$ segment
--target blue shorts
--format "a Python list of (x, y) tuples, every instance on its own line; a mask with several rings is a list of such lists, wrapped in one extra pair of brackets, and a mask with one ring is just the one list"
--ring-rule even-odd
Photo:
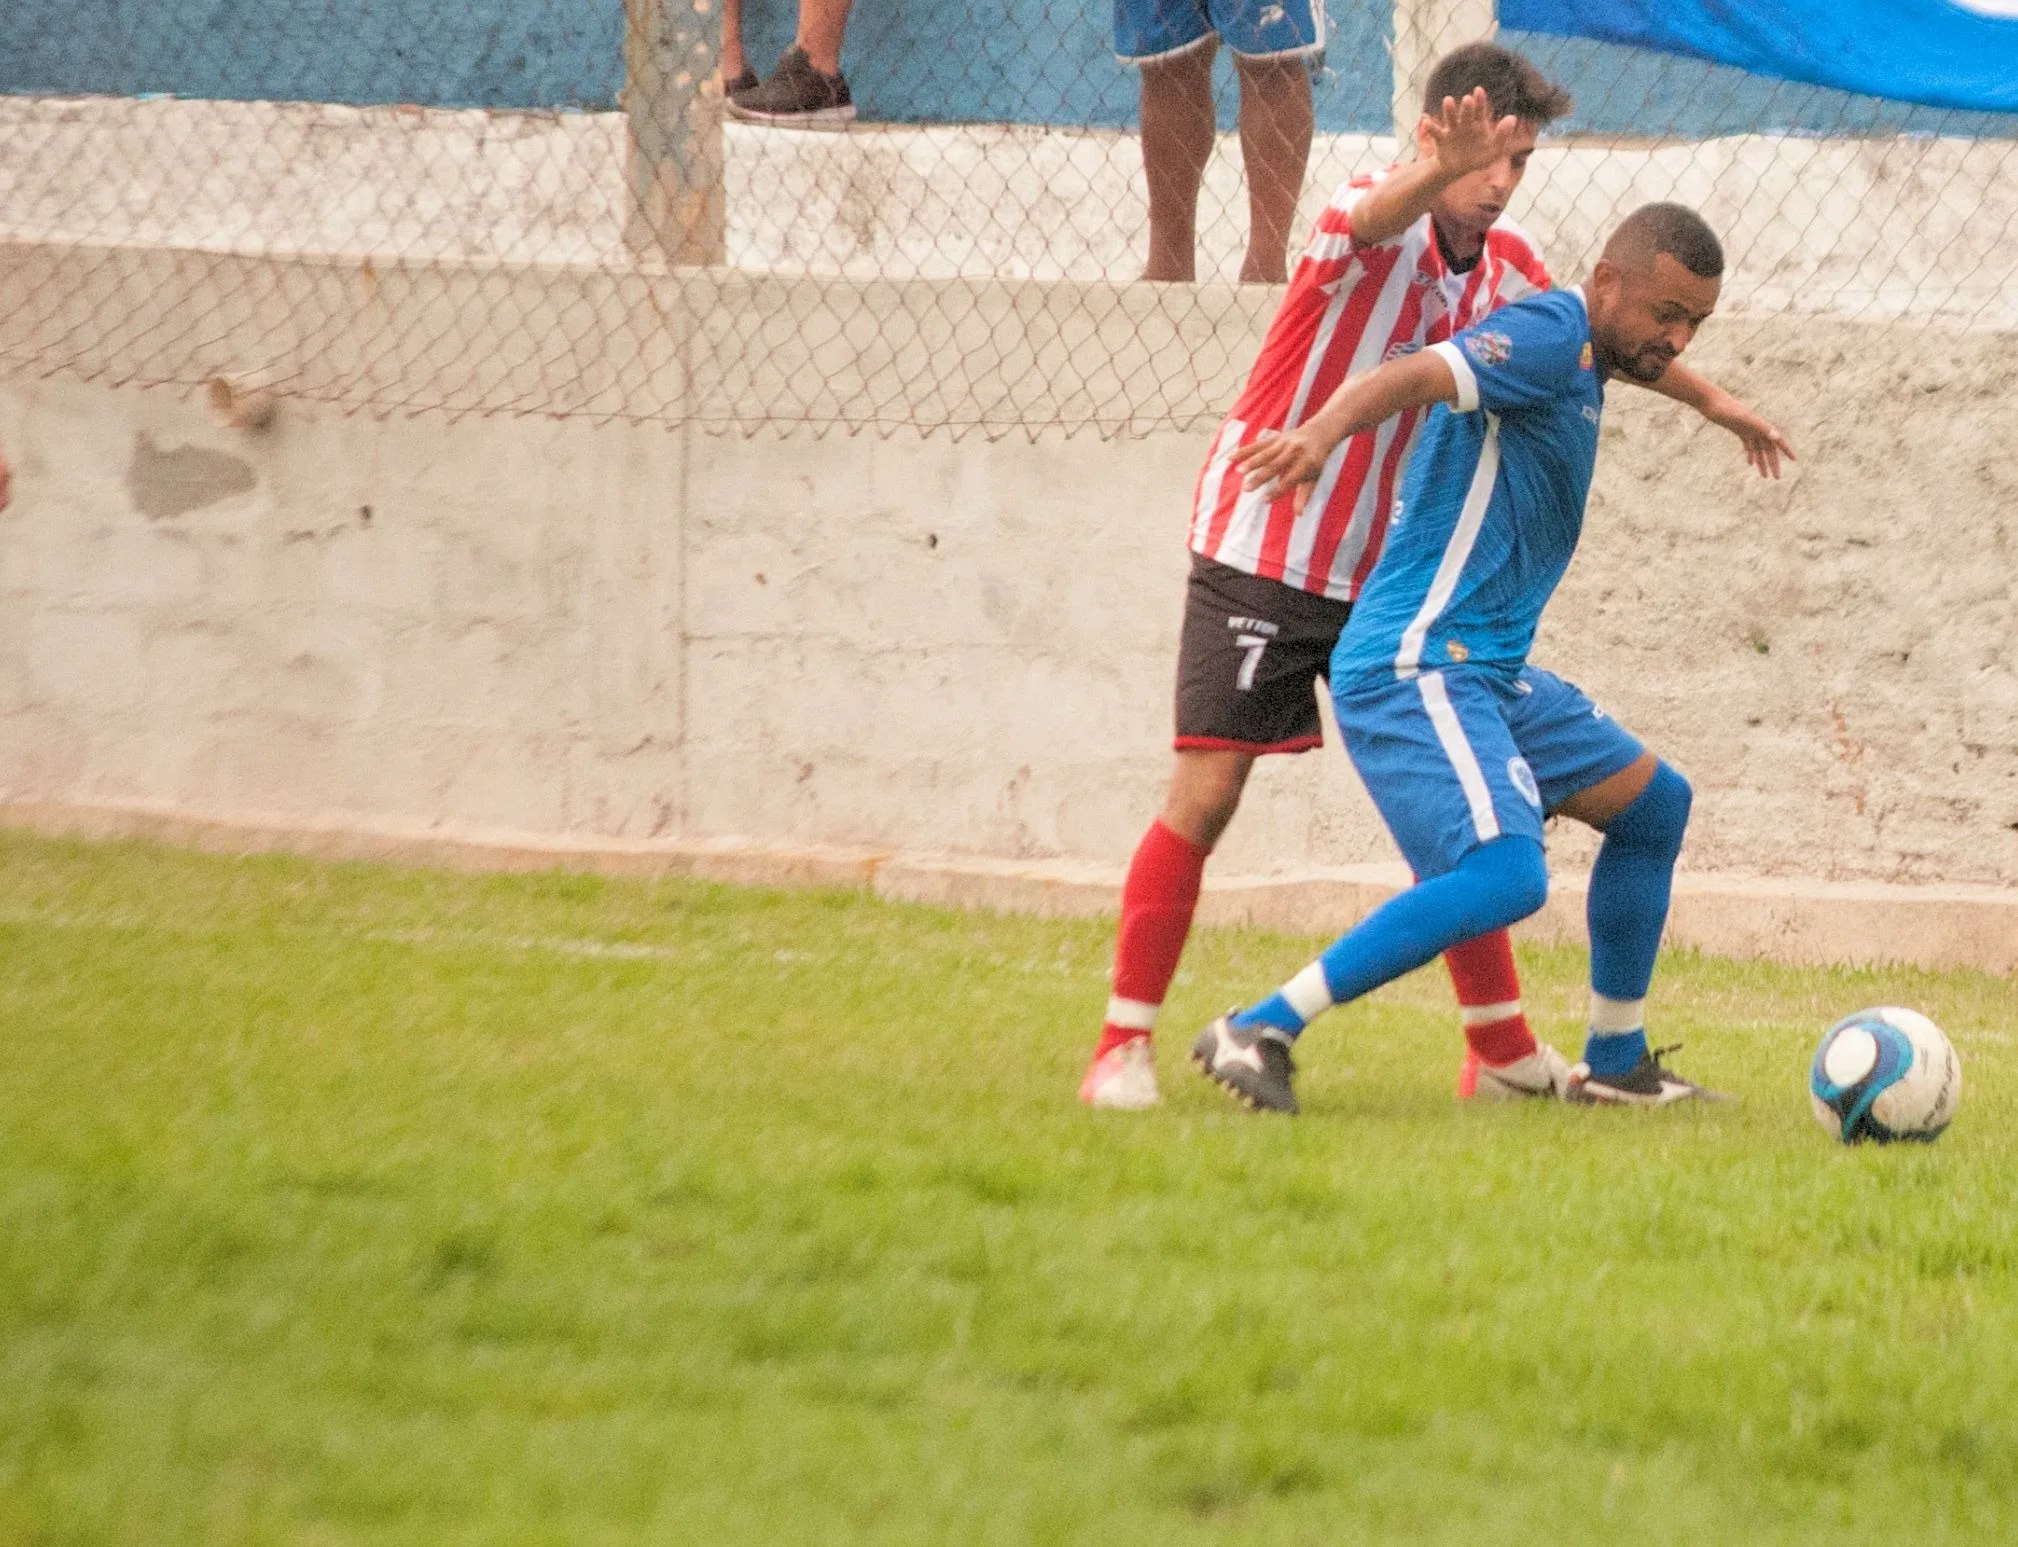
[(1141, 64), (1186, 52), (1217, 34), (1237, 56), (1249, 58), (1294, 57), (1320, 54), (1324, 44), (1324, 14), (1320, 0), (1115, 0), (1114, 21), (1115, 52), (1122, 63)]
[(1448, 873), (1474, 848), (1501, 835), (1542, 839), (1544, 818), (1571, 797), (1632, 765), (1644, 752), (1642, 744), (1569, 682), (1529, 665), (1515, 682), (1488, 670), (1449, 667), (1411, 679), (1336, 688), (1334, 700), (1339, 729), (1359, 775), (1410, 866), (1421, 879)]

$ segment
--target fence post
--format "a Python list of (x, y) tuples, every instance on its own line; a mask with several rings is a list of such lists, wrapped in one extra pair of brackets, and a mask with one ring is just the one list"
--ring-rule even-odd
[(721, 88), (719, 83), (720, 15), (718, 0), (625, 0), (626, 23), (623, 104), (628, 126), (627, 165), (631, 202), (626, 227), (627, 241), (636, 254), (661, 254), (674, 265), (700, 265), (724, 262), (725, 250)]
[(1423, 95), (1431, 68), (1441, 55), (1464, 43), (1492, 38), (1497, 26), (1495, 0), (1393, 0), (1393, 124), (1400, 151), (1404, 153), (1413, 142), (1415, 126), (1422, 112)]

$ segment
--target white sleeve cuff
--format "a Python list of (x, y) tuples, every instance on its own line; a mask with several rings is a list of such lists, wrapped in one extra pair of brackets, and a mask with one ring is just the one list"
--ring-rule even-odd
[(1430, 346), (1431, 351), (1443, 358), (1451, 370), (1457, 389), (1456, 411), (1469, 413), (1478, 409), (1480, 400), (1477, 378), (1461, 349), (1454, 342), (1443, 342)]

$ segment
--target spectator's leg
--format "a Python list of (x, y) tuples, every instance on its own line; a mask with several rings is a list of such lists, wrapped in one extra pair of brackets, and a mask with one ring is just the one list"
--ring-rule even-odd
[(814, 68), (823, 74), (833, 77), (840, 74), (840, 57), (846, 25), (853, 0), (801, 0), (795, 44), (804, 50)]
[(749, 67), (743, 49), (741, 21), (742, 0), (723, 0), (719, 65), (721, 80), (728, 85), (738, 81)]
[(1143, 278), (1153, 281), (1190, 281), (1195, 278), (1196, 210), (1203, 174), (1213, 147), (1215, 121), (1210, 75), (1217, 42), (1209, 37), (1197, 47), (1141, 65), (1141, 135), (1149, 204), (1149, 255)]
[(1313, 100), (1308, 64), (1303, 58), (1236, 58), (1240, 84), (1240, 130), (1250, 203), (1250, 239), (1240, 276), (1242, 282), (1280, 283), (1287, 278), (1287, 250), (1313, 137)]

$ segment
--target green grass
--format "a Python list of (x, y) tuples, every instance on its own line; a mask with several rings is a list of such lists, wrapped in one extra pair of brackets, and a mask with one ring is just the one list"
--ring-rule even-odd
[[(482, 878), (0, 839), (0, 1543), (1544, 1543), (1922, 1543), (2018, 1540), (2018, 1188), (2012, 1163), (2018, 991), (1982, 976), (1784, 970), (1681, 956), (1663, 963), (1657, 1031), (1688, 1043), (1681, 1067), (1744, 1098), (1732, 1107), (1650, 1113), (1461, 1107), (1450, 1098), (1458, 1043), (1446, 983), (1425, 973), (1322, 1023), (1306, 1041), (1303, 1120), (1252, 1118), (1176, 1066), (1188, 1027), (1302, 965), (1313, 943), (1237, 931), (1202, 934), (1174, 993), (1163, 1048), (1167, 1106), (1146, 1116), (1087, 1114), (1071, 1098), (1105, 991), (1107, 927), (969, 916), (832, 895), (545, 877)], [(1930, 1150), (1842, 1151), (1807, 1116), (1804, 1063), (1822, 1023), (1882, 1000), (1917, 1004), (1950, 1029), (1968, 1066), (1960, 1121)], [(1573, 1051), (1581, 956), (1524, 952), (1529, 1001), (1547, 1033)]]

